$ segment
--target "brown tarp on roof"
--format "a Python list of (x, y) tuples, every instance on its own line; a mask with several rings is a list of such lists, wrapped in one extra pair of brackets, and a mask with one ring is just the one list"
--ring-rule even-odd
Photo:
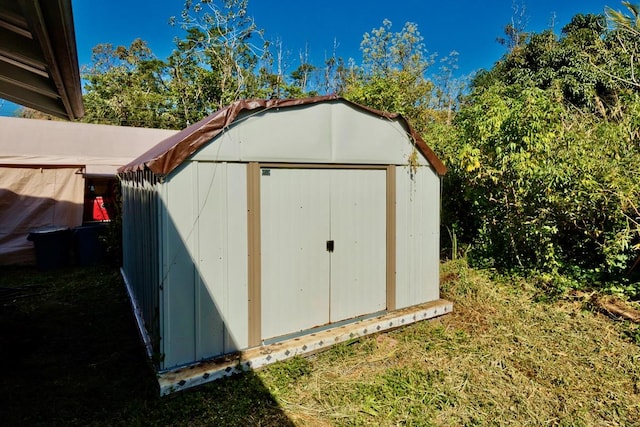
[(401, 120), (406, 126), (417, 148), (428, 161), (437, 173), (442, 176), (446, 173), (446, 168), (427, 144), (402, 116), (398, 114), (379, 111), (347, 100), (334, 95), (327, 95), (300, 99), (248, 100), (242, 100), (236, 101), (172, 136), (162, 141), (126, 165), (117, 170), (121, 173), (143, 170), (147, 168), (157, 175), (165, 176), (173, 170), (204, 145), (221, 133), (234, 122), (240, 113), (244, 111), (265, 110), (273, 108), (284, 108), (340, 100), (356, 107), (385, 118)]

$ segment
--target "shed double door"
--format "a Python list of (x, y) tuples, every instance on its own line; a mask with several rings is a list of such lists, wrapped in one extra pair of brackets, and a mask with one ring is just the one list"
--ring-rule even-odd
[(262, 168), (260, 182), (261, 232), (261, 335), (264, 340), (380, 311), (386, 309), (386, 170), (361, 169), (294, 169)]

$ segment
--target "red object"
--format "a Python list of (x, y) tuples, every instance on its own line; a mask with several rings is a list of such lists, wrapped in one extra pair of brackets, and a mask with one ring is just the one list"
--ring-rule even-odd
[(93, 202), (93, 209), (92, 220), (97, 221), (106, 221), (110, 220), (110, 218), (107, 210), (102, 196), (96, 196)]

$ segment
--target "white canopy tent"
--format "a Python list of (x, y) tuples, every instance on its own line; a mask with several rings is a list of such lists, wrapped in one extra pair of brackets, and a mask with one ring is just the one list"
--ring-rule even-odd
[(33, 243), (27, 240), (29, 231), (39, 227), (52, 226), (76, 227), (82, 224), (87, 178), (115, 179), (116, 170), (167, 137), (173, 135), (177, 131), (74, 123), (68, 122), (0, 117), (0, 264), (30, 263), (34, 261)]

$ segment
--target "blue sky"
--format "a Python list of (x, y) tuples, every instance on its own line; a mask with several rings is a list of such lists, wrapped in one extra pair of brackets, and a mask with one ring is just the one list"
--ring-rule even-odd
[[(258, 27), (264, 29), (266, 39), (279, 38), (289, 53), (288, 62), (293, 68), (298, 65), (298, 52), (307, 46), (313, 62), (319, 66), (323, 58), (332, 51), (335, 39), (337, 46), (337, 55), (346, 59), (352, 56), (358, 63), (361, 58), (359, 47), (363, 34), (381, 26), (384, 19), (389, 19), (393, 24), (392, 30), (400, 31), (405, 22), (417, 23), (428, 51), (442, 57), (453, 51), (458, 52), (459, 75), (465, 75), (482, 68), (489, 68), (504, 54), (504, 48), (495, 41), (514, 14), (512, 0), (497, 0), (477, 1), (465, 0), (451, 1), (407, 0), (395, 2), (372, 0), (325, 0), (321, 2), (282, 0), (249, 0), (248, 13), (253, 16)], [(183, 0), (112, 0), (106, 1), (72, 0), (80, 67), (90, 63), (92, 47), (100, 43), (111, 43), (115, 45), (129, 45), (136, 37), (146, 40), (157, 57), (164, 60), (172, 50), (174, 37), (180, 34), (180, 29), (168, 25), (170, 16), (180, 16)], [(527, 31), (539, 32), (552, 26), (557, 33), (577, 13), (602, 13), (606, 5), (618, 10), (624, 10), (620, 0), (515, 0), (515, 6), (524, 7)], [(0, 115), (11, 115), (16, 106), (0, 99)]]

